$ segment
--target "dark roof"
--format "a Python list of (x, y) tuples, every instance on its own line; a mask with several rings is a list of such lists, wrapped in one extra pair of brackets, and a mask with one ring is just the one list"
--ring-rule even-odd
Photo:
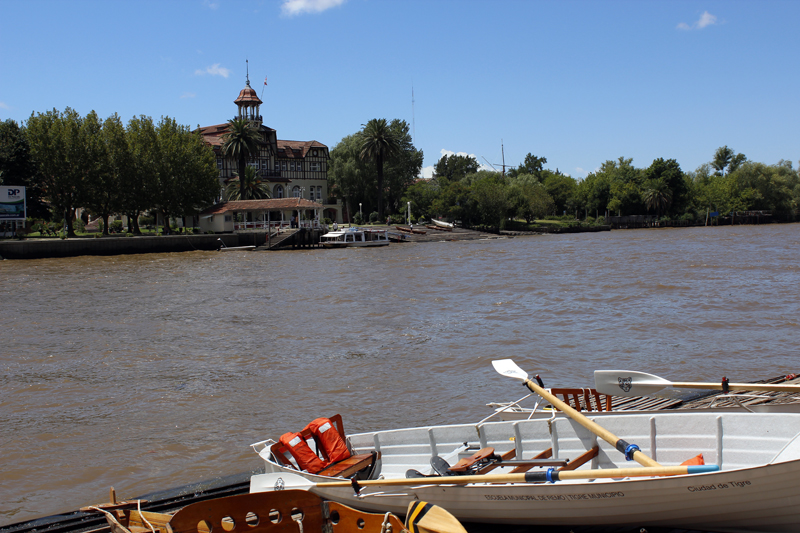
[(324, 209), (323, 205), (307, 199), (293, 197), (289, 198), (258, 200), (250, 200), (230, 201), (220, 204), (218, 204), (204, 210), (200, 215), (212, 215), (225, 213), (235, 211), (262, 210), (279, 210), (302, 209)]
[(241, 90), (236, 100), (234, 101), (237, 105), (245, 103), (252, 104), (257, 104), (259, 105), (263, 103), (258, 96), (256, 92), (250, 85), (248, 80), (246, 84), (246, 87)]
[[(278, 156), (281, 158), (304, 158), (307, 156), (310, 149), (315, 148), (327, 149), (327, 146), (317, 141), (303, 141), (277, 140), (277, 145), (279, 152)], [(285, 150), (281, 154), (280, 150)]]

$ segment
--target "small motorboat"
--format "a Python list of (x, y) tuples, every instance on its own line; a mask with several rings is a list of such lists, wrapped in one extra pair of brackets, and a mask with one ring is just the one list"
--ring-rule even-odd
[(219, 237), (218, 240), (220, 244), (220, 248), (217, 250), (222, 252), (241, 251), (249, 251), (253, 250), (257, 247), (254, 245), (241, 246), (231, 247), (226, 246), (224, 242)]
[(361, 511), (340, 503), (325, 500), (310, 492), (299, 490), (286, 490), (274, 492), (236, 495), (192, 503), (172, 514), (142, 510), (142, 506), (147, 501), (137, 500), (118, 502), (112, 496), (112, 502), (83, 508), (83, 512), (96, 512), (104, 514), (112, 533), (281, 533), (285, 532), (322, 533), (385, 533), (389, 531), (399, 533), (467, 533), (459, 521), (441, 507), (420, 501), (412, 502), (406, 512), (407, 516), (405, 525), (396, 515), (389, 513), (376, 514)]
[(320, 240), (321, 244), (326, 248), (363, 247), (385, 246), (390, 244), (388, 233), (386, 230), (369, 229), (353, 227), (343, 229), (329, 232), (323, 235)]

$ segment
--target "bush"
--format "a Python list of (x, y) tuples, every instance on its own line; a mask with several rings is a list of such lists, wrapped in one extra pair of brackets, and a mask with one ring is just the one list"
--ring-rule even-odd
[(371, 224), (377, 222), (379, 217), (377, 211), (373, 211), (369, 216), (369, 221)]
[(364, 224), (363, 216), (361, 212), (357, 212), (353, 217), (353, 223), (357, 225), (361, 225)]
[(327, 217), (323, 218), (323, 224), (327, 225), (331, 225), (332, 223), (331, 219)]
[(123, 229), (123, 225), (122, 221), (118, 220), (114, 220), (116, 221), (111, 222), (109, 226), (109, 229), (110, 233), (121, 233)]
[(154, 217), (150, 216), (140, 216), (139, 218), (139, 222), (140, 226), (150, 226), (154, 224)]

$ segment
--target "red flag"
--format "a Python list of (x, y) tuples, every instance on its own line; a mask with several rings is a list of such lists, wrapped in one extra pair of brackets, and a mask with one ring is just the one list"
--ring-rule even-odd
[(265, 75), (264, 85), (266, 86), (267, 84), (267, 78)]

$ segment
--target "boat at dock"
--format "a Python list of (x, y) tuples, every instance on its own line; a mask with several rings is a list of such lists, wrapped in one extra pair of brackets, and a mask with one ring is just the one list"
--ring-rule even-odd
[(390, 531), (401, 533), (417, 532), (424, 533), (467, 533), (462, 525), (444, 509), (426, 502), (412, 502), (407, 510), (406, 525), (392, 513), (379, 514), (364, 512), (333, 501), (327, 501), (312, 493), (300, 490), (287, 490), (278, 492), (233, 495), (190, 504), (173, 513), (155, 512), (142, 510), (143, 500), (117, 502), (112, 495), (112, 502), (84, 508), (80, 511), (100, 513), (104, 515), (112, 533), (210, 533), (214, 531), (260, 533), (278, 533), (292, 531), (308, 533), (383, 533)]
[[(707, 411), (606, 413), (603, 417), (584, 416), (535, 383), (509, 360), (492, 362), (499, 373), (519, 380), (569, 416), (431, 426), (345, 434), (338, 415), (332, 419), (337, 435), (346, 445), (346, 455), (335, 458), (319, 435), (309, 430), (252, 445), (264, 462), (265, 473), (251, 476), (250, 492), (255, 493), (285, 488), (304, 488), (322, 497), (373, 512), (402, 512), (411, 500), (422, 499), (442, 505), (461, 521), (542, 526), (664, 527), (725, 532), (797, 532), (800, 509), (800, 413), (711, 412)], [(291, 442), (304, 443), (323, 463), (314, 467), (290, 454)]]
[(329, 232), (321, 236), (320, 243), (326, 248), (362, 247), (385, 246), (390, 244), (388, 233), (386, 230), (368, 229), (353, 227), (343, 229)]

